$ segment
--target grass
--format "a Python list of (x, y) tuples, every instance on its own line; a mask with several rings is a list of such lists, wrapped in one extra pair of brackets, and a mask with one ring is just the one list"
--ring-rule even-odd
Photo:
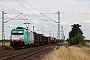
[(85, 53), (89, 55), (90, 55), (90, 50), (85, 50)]
[[(85, 47), (84, 45), (84, 47), (70, 46), (66, 47), (67, 45), (66, 44), (68, 43), (64, 43), (64, 45), (62, 42), (62, 46), (58, 47), (60, 48), (56, 50), (57, 49), (55, 49), (42, 60), (90, 60), (90, 47)], [(87, 44), (90, 45), (90, 43)]]

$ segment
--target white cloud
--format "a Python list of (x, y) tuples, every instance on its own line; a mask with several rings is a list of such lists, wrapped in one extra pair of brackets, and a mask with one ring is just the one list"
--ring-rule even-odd
[(0, 5), (0, 11), (2, 11), (2, 7)]
[(9, 19), (15, 17), (15, 15), (13, 14), (7, 14), (6, 13), (5, 18)]
[(82, 23), (90, 25), (90, 20), (83, 20)]
[(61, 22), (61, 25), (65, 25), (69, 24), (69, 22)]
[(74, 0), (77, 1), (90, 1), (90, 0)]
[(35, 20), (31, 21), (35, 24), (38, 24), (39, 22)]
[(10, 27), (15, 27), (12, 25), (10, 25)]
[(88, 12), (78, 12), (81, 14), (90, 14), (90, 11), (86, 11)]
[(44, 27), (48, 28), (48, 25), (44, 25)]
[(27, 16), (37, 16), (35, 17), (40, 16), (41, 16), (41, 12), (36, 11), (32, 10), (34, 11), (29, 10), (31, 11), (24, 11), (23, 14)]
[(29, 15), (32, 14), (28, 11), (24, 11), (23, 14), (25, 15)]
[(20, 13), (21, 14), (17, 13), (19, 14), (6, 14), (4, 18), (8, 21), (9, 20), (15, 20), (16, 18), (17, 22), (19, 20), (25, 20), (30, 18), (25, 16), (24, 16)]
[(34, 31), (39, 29), (36, 27), (35, 26)]

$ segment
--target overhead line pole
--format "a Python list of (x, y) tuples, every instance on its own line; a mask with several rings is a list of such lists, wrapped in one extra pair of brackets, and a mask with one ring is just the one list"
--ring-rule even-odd
[[(4, 23), (6, 23), (11, 20), (19, 16), (18, 14), (16, 17), (15, 17), (5, 22), (4, 21), (4, 14), (8, 14), (9, 13), (5, 13), (3, 10), (2, 13), (2, 47), (5, 47), (5, 34), (4, 27)], [(22, 12), (20, 15), (23, 14)]]
[[(56, 13), (55, 14), (58, 14), (58, 22), (55, 21), (48, 17), (42, 13), (40, 14), (42, 14), (46, 17), (50, 19), (50, 20), (56, 22), (54, 23), (58, 23), (58, 28), (57, 35), (57, 39), (60, 40), (60, 11), (59, 11)], [(49, 14), (53, 14), (54, 13), (47, 13)], [(43, 19), (42, 18), (42, 20), (43, 20)], [(46, 19), (45, 18), (45, 20), (46, 20)]]
[(4, 29), (4, 11), (2, 11), (2, 47), (5, 47), (5, 41), (4, 43), (5, 38)]
[(58, 30), (57, 35), (57, 39), (60, 40), (60, 11), (58, 11)]

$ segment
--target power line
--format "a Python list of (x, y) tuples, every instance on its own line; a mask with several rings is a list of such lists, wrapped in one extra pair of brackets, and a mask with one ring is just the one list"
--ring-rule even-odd
[[(11, 10), (19, 13), (21, 13), (21, 12), (15, 10), (8, 7), (7, 7), (1, 4), (0, 5)], [(8, 20), (8, 21), (6, 21), (5, 23), (19, 16), (19, 15), (18, 15)], [(1, 12), (2, 10), (0, 10)], [(10, 14), (12, 16), (11, 14)], [(19, 2), (18, 2), (19, 3)], [(21, 14), (20, 14), (21, 15)], [(26, 22), (26, 21), (25, 21)]]
[(21, 12), (15, 10), (5, 6), (1, 4), (0, 5), (11, 10), (16, 12), (21, 13)]
[(17, 17), (23, 14), (23, 13), (20, 14), (12, 18), (5, 22), (4, 23), (8, 22), (8, 21), (12, 20)]
[(29, 5), (30, 6), (33, 8), (42, 15), (46, 17), (52, 21), (56, 22), (54, 20), (44, 14), (40, 12), (36, 9), (29, 3), (25, 0)]
[[(52, 21), (57, 22), (55, 21), (49, 17), (44, 14), (40, 12), (35, 8), (28, 2), (25, 0), (28, 5), (29, 3), (29, 7), (30, 6), (38, 12), (44, 17), (44, 16), (48, 18)], [(42, 21), (44, 20), (42, 19), (41, 19)], [(46, 22), (45, 24), (47, 25)]]
[[(1, 4), (0, 3), (1, 6), (9, 9), (15, 12), (18, 12), (13, 14), (20, 14), (21, 12), (15, 10), (5, 6)], [(13, 13), (7, 13), (5, 14), (10, 14), (12, 16), (11, 14)], [(5, 10), (0, 10), (0, 11), (4, 11)], [(15, 18), (18, 16), (14, 17)], [(7, 10), (6, 9), (6, 11), (7, 11)], [(10, 18), (10, 20), (11, 20), (11, 19)], [(9, 21), (9, 20), (8, 19), (8, 21)], [(6, 20), (6, 22), (7, 22), (7, 21)]]
[[(19, 1), (15, 0), (17, 2), (21, 5), (26, 9), (36, 16), (37, 17), (44, 22), (45, 24), (45, 25), (49, 26), (51, 25), (47, 25), (49, 24), (45, 23), (46, 22), (43, 20), (38, 16), (34, 13), (21, 3)], [(46, 17), (50, 19), (50, 20), (55, 22), (55, 21), (44, 14), (40, 12), (36, 9), (34, 7), (34, 9), (40, 13), (41, 15)], [(26, 1), (29, 5), (30, 6), (33, 8), (27, 1)]]
[(30, 6), (40, 13), (41, 15), (41, 12), (40, 12), (35, 8), (33, 6), (25, 0), (27, 4), (28, 3), (29, 5)]
[(47, 25), (43, 20), (31, 11), (21, 3), (19, 1), (15, 0), (17, 2), (21, 5), (26, 9), (29, 11), (41, 20)]
[(45, 15), (46, 14), (40, 13), (52, 21), (54, 21), (54, 20)]
[(19, 1), (15, 0), (17, 2), (21, 5), (26, 9), (29, 11), (33, 14), (40, 19), (41, 18), (36, 15), (25, 6), (21, 3)]
[[(36, 9), (29, 3), (25, 0), (29, 5), (30, 6), (33, 8), (42, 15), (48, 18), (52, 21), (54, 21), (54, 20), (44, 14), (40, 12)], [(42, 19), (41, 18), (41, 20), (42, 20)]]

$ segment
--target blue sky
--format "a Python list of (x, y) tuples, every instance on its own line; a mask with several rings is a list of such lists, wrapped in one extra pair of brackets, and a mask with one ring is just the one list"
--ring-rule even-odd
[[(29, 29), (30, 27), (31, 32), (32, 31), (32, 27), (35, 26), (35, 31), (38, 33), (43, 33), (43, 30), (44, 32), (45, 30), (44, 35), (48, 36), (50, 34), (52, 36), (57, 37), (57, 23), (56, 23), (52, 21), (47, 21), (43, 20), (43, 21), (40, 19), (45, 19), (50, 20), (49, 18), (54, 19), (52, 20), (57, 21), (58, 21), (57, 18), (58, 20), (57, 14), (53, 14), (56, 13), (58, 11), (60, 11), (60, 21), (61, 26), (65, 27), (63, 28), (65, 37), (66, 37), (66, 39), (68, 38), (68, 34), (71, 30), (71, 25), (76, 24), (74, 23), (78, 23), (82, 26), (81, 28), (84, 34), (83, 35), (87, 38), (85, 39), (90, 39), (89, 35), (90, 27), (90, 0), (16, 0), (19, 2), (17, 2), (14, 0), (0, 0), (0, 12), (2, 15), (2, 10), (3, 10), (7, 13), (13, 13), (11, 14), (6, 14), (5, 17), (5, 21), (6, 21), (16, 16), (21, 13), (25, 13), (24, 14), (19, 16), (16, 18), (14, 19), (30, 19), (27, 21), (25, 21), (30, 23)], [(12, 20), (14, 21), (10, 21), (5, 24), (5, 35), (6, 39), (9, 39), (10, 35), (10, 33), (11, 29), (18, 26), (22, 26), (24, 27), (26, 26), (22, 23), (26, 22), (22, 20)], [(46, 16), (41, 15), (40, 12), (45, 14), (45, 15), (49, 17), (50, 18), (44, 17)], [(1, 31), (1, 28), (0, 29), (0, 40), (1, 38), (1, 33), (2, 35)], [(1, 18), (2, 18), (0, 14), (0, 24), (1, 22)], [(23, 4), (23, 6), (19, 4), (19, 3)], [(50, 32), (49, 32), (50, 30), (54, 30)], [(47, 14), (47, 13), (51, 13), (52, 14)], [(24, 6), (26, 7), (23, 7)], [(1, 27), (1, 25), (0, 26)]]

